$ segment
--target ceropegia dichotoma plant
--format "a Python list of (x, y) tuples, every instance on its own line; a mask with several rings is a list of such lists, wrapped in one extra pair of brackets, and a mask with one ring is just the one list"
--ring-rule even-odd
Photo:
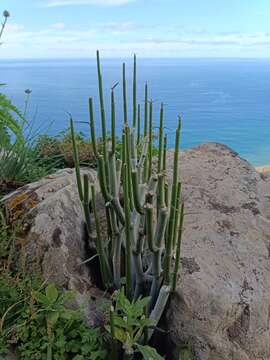
[[(166, 176), (167, 137), (164, 133), (164, 108), (161, 104), (158, 137), (158, 151), (157, 160), (153, 155), (153, 102), (148, 100), (148, 87), (145, 85), (144, 112), (144, 118), (143, 131), (141, 136), (141, 109), (137, 102), (136, 75), (136, 56), (134, 56), (133, 83), (133, 108), (131, 126), (128, 120), (125, 63), (123, 67), (122, 89), (123, 93), (123, 125), (121, 137), (121, 152), (116, 151), (116, 139), (115, 86), (111, 90), (111, 122), (110, 137), (107, 136), (106, 118), (103, 91), (103, 86), (99, 52), (97, 52), (97, 62), (100, 108), (101, 122), (101, 138), (97, 138), (95, 127), (93, 99), (89, 98), (90, 130), (93, 150), (96, 158), (99, 184), (104, 200), (107, 218), (107, 239), (102, 238), (100, 225), (97, 212), (95, 188), (94, 184), (90, 183), (87, 176), (81, 177), (73, 123), (71, 118), (71, 131), (73, 140), (74, 156), (79, 196), (83, 206), (87, 230), (91, 238), (96, 238), (96, 247), (99, 258), (100, 272), (104, 288), (118, 289), (124, 285), (126, 295), (129, 300), (137, 299), (141, 296), (151, 296), (147, 311), (151, 319), (157, 324), (163, 312), (171, 292), (175, 290), (177, 275), (180, 263), (180, 249), (184, 215), (184, 204), (181, 197), (181, 183), (179, 179), (179, 147), (181, 122), (180, 117), (176, 130), (172, 185), (169, 187)], [(90, 215), (94, 218), (95, 230), (91, 227)], [(152, 336), (152, 331), (148, 331), (148, 338)]]

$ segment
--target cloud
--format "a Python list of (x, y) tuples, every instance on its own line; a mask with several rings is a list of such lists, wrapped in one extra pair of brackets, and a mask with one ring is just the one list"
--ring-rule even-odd
[[(30, 30), (18, 24), (9, 24), (9, 31), (5, 32), (4, 43), (0, 48), (2, 58), (81, 58), (94, 57), (96, 49), (100, 49), (103, 57), (128, 57), (135, 53), (140, 57), (237, 57), (270, 57), (270, 32), (240, 33), (236, 32), (226, 33), (195, 33), (182, 31), (177, 34), (176, 32), (169, 35), (159, 28), (152, 28), (127, 21), (120, 23), (114, 23), (100, 24), (95, 27), (86, 29), (79, 29), (65, 28), (62, 23), (54, 24), (38, 31)], [(119, 34), (112, 39), (112, 32)], [(140, 28), (144, 31), (134, 31)]]
[(53, 24), (51, 26), (52, 29), (56, 29), (61, 30), (65, 28), (65, 23), (61, 22)]
[(104, 29), (107, 30), (117, 32), (130, 32), (138, 29), (142, 27), (141, 25), (130, 21), (128, 21), (126, 22), (118, 23), (114, 22), (108, 23), (104, 25)]
[(142, 39), (138, 39), (138, 42), (149, 44), (163, 44), (168, 46), (179, 45), (204, 48), (209, 47), (239, 48), (257, 46), (267, 46), (270, 41), (270, 33), (265, 32), (249, 33), (231, 32), (225, 33), (217, 33), (213, 34), (209, 33), (200, 35), (195, 33), (193, 36), (183, 34), (178, 36), (171, 37), (153, 36), (146, 37)]
[(14, 33), (14, 32), (18, 32), (23, 30), (24, 28), (24, 26), (19, 24), (14, 24), (10, 23), (6, 25), (6, 31)]
[(41, 0), (43, 1), (42, 6), (47, 7), (63, 6), (74, 5), (90, 5), (109, 6), (118, 6), (125, 5), (134, 1), (136, 0)]

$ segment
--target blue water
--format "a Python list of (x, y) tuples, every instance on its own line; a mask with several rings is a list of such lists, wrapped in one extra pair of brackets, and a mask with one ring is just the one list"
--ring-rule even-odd
[[(138, 100), (143, 103), (143, 94), (144, 82), (148, 81), (151, 97), (154, 102), (155, 120), (157, 124), (159, 104), (162, 100), (165, 105), (165, 122), (170, 141), (170, 147), (173, 143), (173, 130), (176, 125), (178, 113), (182, 114), (184, 122), (182, 136), (182, 148), (188, 148), (207, 141), (214, 141), (224, 143), (231, 147), (255, 165), (270, 164), (270, 59), (263, 60), (211, 59), (144, 59), (138, 61)], [(89, 127), (79, 122), (88, 120), (88, 97), (93, 96), (97, 110), (98, 106), (97, 78), (95, 60), (46, 60), (28, 61), (0, 61), (0, 81), (8, 84), (4, 90), (21, 109), (24, 105), (24, 90), (30, 88), (32, 92), (29, 109), (28, 118), (35, 118), (35, 126), (52, 134), (68, 127), (68, 119), (67, 112), (71, 113), (78, 123), (76, 128), (87, 133)], [(109, 110), (109, 89), (113, 84), (121, 79), (121, 60), (107, 60), (102, 60), (103, 70), (104, 90), (106, 94), (106, 105)], [(119, 132), (122, 120), (121, 110), (122, 104), (120, 86), (116, 90), (118, 115), (117, 120), (117, 127)], [(127, 60), (127, 72), (129, 103), (131, 110), (131, 95), (132, 65), (131, 60)], [(100, 130), (98, 112), (96, 110), (97, 129)]]

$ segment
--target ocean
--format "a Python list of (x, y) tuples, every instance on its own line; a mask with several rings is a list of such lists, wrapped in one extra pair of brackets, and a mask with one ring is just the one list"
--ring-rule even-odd
[[(138, 59), (138, 99), (143, 109), (144, 85), (146, 80), (149, 87), (149, 95), (154, 103), (154, 123), (158, 124), (159, 103), (164, 102), (166, 131), (169, 137), (169, 147), (173, 146), (174, 131), (179, 113), (183, 117), (182, 148), (190, 148), (204, 142), (212, 141), (226, 144), (254, 165), (270, 164), (270, 59)], [(8, 84), (0, 90), (5, 92), (20, 109), (24, 109), (25, 89), (32, 89), (27, 117), (32, 120), (37, 131), (56, 134), (68, 127), (69, 112), (76, 122), (76, 128), (88, 135), (89, 131), (88, 127), (84, 122), (88, 121), (88, 97), (94, 97), (96, 124), (97, 130), (100, 131), (96, 66), (95, 59), (83, 60), (0, 60), (0, 82)], [(121, 79), (121, 68), (123, 59), (102, 59), (104, 89), (107, 112), (107, 121), (109, 121), (110, 88)], [(132, 100), (132, 58), (126, 60), (127, 70), (129, 115), (131, 120)], [(116, 88), (117, 116), (117, 130), (119, 134), (122, 121), (122, 89), (120, 85)]]

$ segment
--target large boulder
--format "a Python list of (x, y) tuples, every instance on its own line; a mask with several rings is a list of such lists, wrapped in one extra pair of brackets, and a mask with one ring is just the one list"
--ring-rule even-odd
[[(53, 282), (63, 289), (77, 290), (77, 299), (78, 304), (89, 303), (90, 296), (100, 294), (92, 283), (88, 264), (83, 262), (91, 256), (91, 248), (86, 235), (86, 230), (84, 225), (82, 207), (79, 199), (75, 174), (73, 169), (64, 169), (33, 183), (20, 188), (7, 196), (3, 200), (10, 222), (20, 224), (20, 244), (23, 248), (21, 252), (21, 261), (35, 272), (37, 266), (46, 282)], [(87, 174), (90, 180), (96, 184), (97, 192), (99, 191), (95, 169), (82, 169), (82, 175)], [(104, 217), (104, 205), (99, 195), (97, 204), (100, 217)], [(89, 308), (87, 314), (92, 313)]]
[[(209, 143), (181, 153), (181, 175), (183, 183), (183, 194), (186, 206), (185, 228), (182, 247), (182, 270), (178, 280), (177, 292), (171, 299), (166, 318), (171, 339), (179, 347), (186, 343), (190, 344), (197, 360), (270, 360), (270, 175), (260, 174), (248, 163), (224, 145)], [(93, 295), (99, 296), (98, 290), (93, 286), (88, 266), (81, 263), (90, 255), (86, 239), (81, 205), (78, 196), (74, 171), (69, 169), (61, 171), (38, 182), (26, 186), (6, 197), (4, 202), (12, 222), (21, 221), (23, 226), (22, 241), (25, 249), (26, 259), (37, 259), (45, 278), (49, 278), (63, 288), (76, 289), (79, 294), (78, 301), (82, 303)], [(172, 179), (173, 152), (168, 152), (168, 178)], [(104, 204), (101, 199), (97, 201), (102, 224), (106, 223), (104, 216)], [(96, 179), (95, 170), (83, 170), (91, 179)], [(96, 319), (92, 312), (96, 310), (90, 307), (87, 313), (90, 320)]]
[[(190, 344), (197, 360), (270, 360), (270, 179), (269, 175), (258, 173), (250, 164), (224, 145), (213, 143), (208, 143), (181, 153), (181, 175), (183, 183), (183, 194), (186, 205), (186, 213), (181, 257), (182, 270), (178, 280), (177, 293), (172, 297), (167, 315), (167, 322), (171, 338), (178, 347), (186, 343)], [(173, 153), (169, 153), (168, 163), (169, 179), (171, 175)]]

